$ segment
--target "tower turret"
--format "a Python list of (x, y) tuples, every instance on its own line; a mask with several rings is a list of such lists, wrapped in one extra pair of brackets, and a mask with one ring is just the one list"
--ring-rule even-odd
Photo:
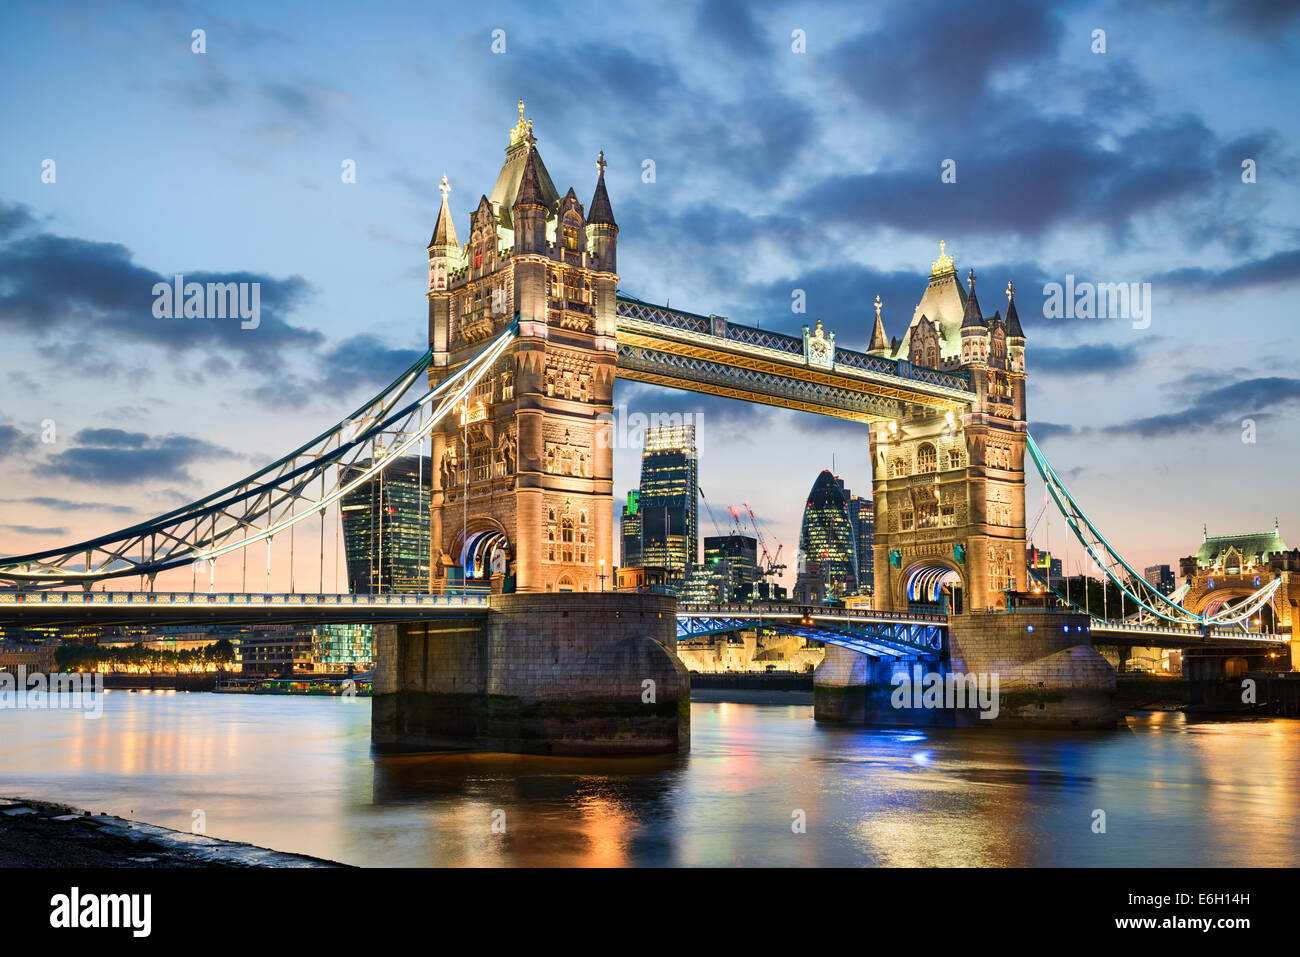
[(618, 227), (614, 218), (604, 179), (606, 164), (604, 153), (600, 150), (597, 162), (598, 177), (587, 220), (588, 248), (593, 260), (593, 268), (612, 273), (618, 272), (616, 259)]
[(1009, 367), (1012, 371), (1025, 372), (1025, 348), (1026, 340), (1020, 322), (1014, 300), (1014, 284), (1009, 280), (1006, 291), (1008, 299), (1008, 305), (1005, 323)]
[(548, 207), (537, 168), (535, 142), (530, 127), (525, 138), (527, 152), (517, 194), (511, 210), (515, 236), (514, 248), (516, 253), (544, 253), (547, 247), (546, 226)]
[(963, 320), (960, 330), (961, 338), (962, 364), (986, 364), (988, 356), (988, 329), (984, 321), (974, 288), (976, 276), (972, 267), (968, 275), (968, 289)]

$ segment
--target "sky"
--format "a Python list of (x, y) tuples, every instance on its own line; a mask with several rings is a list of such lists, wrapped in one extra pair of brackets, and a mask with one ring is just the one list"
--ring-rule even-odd
[[(1295, 298), (1300, 280), (1300, 140), (1294, 94), (1300, 75), (1300, 7), (1272, 2), (888, 3), (423, 4), (5, 3), (0, 13), (0, 485), (0, 555), (62, 545), (145, 519), (252, 472), (343, 417), (425, 350), (427, 246), (446, 173), (458, 232), (495, 179), (521, 97), (555, 184), (589, 204), (601, 149), (619, 235), (620, 291), (643, 299), (794, 334), (819, 318), (842, 346), (865, 349), (879, 293), (889, 336), (903, 335), (943, 239), (962, 276), (973, 266), (985, 312), (1006, 307), (1001, 291), (1013, 279), (1027, 344), (1030, 429), (1083, 508), (1131, 564), (1175, 563), (1210, 535), (1271, 528), (1300, 545), (1300, 499), (1295, 494), (1300, 384)], [(700, 419), (700, 483), (725, 531), (727, 505), (750, 502), (769, 538), (793, 558), (804, 500), (820, 469), (832, 467), (856, 493), (871, 493), (865, 426), (619, 381), (614, 401), (631, 411), (694, 412)], [(154, 318), (152, 286), (173, 277), (261, 283), (261, 322)], [(1150, 322), (1051, 315), (1047, 284), (1150, 283)], [(616, 498), (636, 484), (640, 451), (621, 448), (615, 456)], [(1026, 495), (1031, 525), (1043, 496), (1033, 475)], [(1037, 524), (1037, 544), (1062, 549), (1059, 520), (1049, 540)], [(800, 289), (808, 312), (791, 311)]]

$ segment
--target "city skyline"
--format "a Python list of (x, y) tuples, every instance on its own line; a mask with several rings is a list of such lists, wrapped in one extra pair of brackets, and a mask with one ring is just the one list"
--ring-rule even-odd
[[(337, 419), (418, 356), (424, 334), (424, 243), (436, 217), (444, 172), (458, 229), (493, 176), (521, 95), (556, 178), (589, 190), (600, 149), (622, 232), (622, 292), (791, 334), (819, 318), (846, 348), (867, 348), (878, 293), (887, 336), (903, 336), (941, 239), (962, 273), (974, 265), (989, 312), (1014, 280), (1026, 331), (1030, 428), (1090, 514), (1138, 568), (1194, 554), (1203, 521), (1222, 534), (1297, 526), (1285, 422), (1300, 396), (1297, 359), (1266, 344), (1282, 340), (1300, 262), (1293, 223), (1295, 129), (1272, 108), (1276, 78), (1296, 75), (1296, 36), (1288, 14), (1203, 7), (1212, 41), (1172, 11), (1150, 10), (1141, 26), (1145, 57), (1131, 55), (1137, 19), (1100, 3), (1049, 12), (1027, 4), (998, 15), (946, 11), (930, 36), (912, 36), (915, 8), (780, 8), (759, 14), (703, 3), (694, 22), (649, 27), (637, 51), (622, 50), (572, 12), (546, 19), (521, 8), (507, 19), (507, 53), (491, 53), (490, 26), (470, 11), (449, 12), (436, 38), (403, 46), (385, 14), (324, 72), (315, 56), (343, 39), (344, 27), (320, 21), (304, 44), (293, 12), (250, 25), (237, 5), (226, 18), (85, 10), (86, 33), (66, 37), (58, 20), (17, 6), (0, 13), (6, 34), (33, 38), (0, 67), (12, 87), (50, 67), (49, 80), (4, 106), (8, 137), (0, 211), (0, 323), (11, 346), (2, 360), (0, 551), (12, 555), (88, 537), (164, 511), (260, 466)], [(813, 416), (619, 382), (615, 406), (698, 415), (700, 480), (720, 506), (749, 500), (772, 538), (793, 550), (807, 478), (772, 462), (830, 462), (854, 489), (870, 484), (865, 429)], [(176, 276), (261, 282), (263, 315), (258, 326), (153, 317), (151, 287)], [(1049, 284), (1150, 282), (1149, 323), (1050, 317)], [(540, 79), (530, 67), (544, 44), (576, 30), (581, 54)], [(454, 104), (435, 94), (443, 70), (480, 70), (487, 80)], [(615, 509), (636, 480), (638, 449), (615, 449)], [(141, 42), (161, 56), (148, 84), (118, 65)], [(717, 69), (769, 75), (772, 83), (722, 94)], [(191, 31), (206, 21), (207, 52), (191, 53)], [(596, 90), (580, 111), (566, 92), (579, 84)], [(1030, 475), (1027, 512), (1036, 513), (1042, 486)], [(1097, 26), (1107, 29), (1108, 51), (1091, 50)], [(1249, 473), (1252, 495), (1225, 495)], [(1048, 106), (1036, 93), (1046, 84), (1063, 94)], [(808, 38), (804, 54), (790, 49), (794, 29)], [(157, 136), (161, 129), (203, 130), (199, 136)], [(45, 159), (57, 163), (56, 181), (42, 182)], [(956, 161), (955, 183), (941, 180), (946, 159)]]

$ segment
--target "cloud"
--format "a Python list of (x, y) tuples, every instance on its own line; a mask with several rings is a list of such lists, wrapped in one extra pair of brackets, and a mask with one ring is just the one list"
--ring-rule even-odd
[(1159, 438), (1216, 428), (1238, 427), (1245, 418), (1268, 419), (1285, 407), (1300, 405), (1300, 379), (1284, 377), (1255, 377), (1201, 392), (1188, 406), (1176, 411), (1143, 417), (1100, 428), (1104, 434), (1137, 436), (1144, 438)]
[(1077, 434), (1078, 430), (1075, 426), (1042, 421), (1033, 423), (1029, 429), (1029, 433), (1039, 442), (1049, 441), (1060, 436), (1071, 436)]
[(70, 479), (82, 482), (120, 485), (154, 481), (193, 482), (187, 467), (198, 461), (234, 457), (235, 453), (197, 438), (175, 434), (150, 437), (115, 429), (91, 429), (81, 431), (74, 437), (75, 447), (59, 452), (36, 468), (37, 474)]
[(32, 436), (15, 426), (9, 425), (0, 425), (0, 459), (25, 450), (34, 444)]
[(21, 534), (42, 535), (63, 535), (67, 533), (67, 529), (61, 526), (47, 527), (41, 527), (17, 524), (0, 524), (0, 529), (3, 529)]
[(1223, 293), (1292, 285), (1300, 281), (1300, 248), (1280, 251), (1262, 259), (1247, 262), (1216, 270), (1202, 267), (1187, 267), (1155, 275), (1151, 281), (1176, 292)]
[(61, 511), (95, 511), (122, 514), (128, 514), (137, 511), (133, 507), (110, 503), (81, 501), (45, 496), (33, 496), (19, 499), (0, 499), (0, 504), (28, 505), (54, 509)]
[[(278, 278), (252, 271), (184, 273), (186, 282), (257, 283), (260, 288), (261, 318), (257, 329), (242, 329), (239, 319), (158, 319), (153, 314), (155, 283), (172, 284), (173, 278), (137, 264), (128, 248), (120, 244), (91, 241), (41, 232), (0, 241), (0, 329), (11, 335), (26, 335), (56, 352), (77, 341), (79, 351), (93, 348), (102, 363), (107, 342), (155, 346), (171, 353), (223, 351), (237, 358), (243, 368), (273, 378), (282, 368), (286, 352), (311, 350), (324, 342), (321, 333), (291, 324), (287, 317), (306, 303), (312, 289), (302, 277)], [(31, 214), (22, 208), (9, 218), (31, 223)]]
[(1126, 347), (1107, 344), (1090, 344), (1067, 347), (1036, 347), (1028, 354), (1034, 373), (1045, 372), (1053, 375), (1072, 376), (1095, 374), (1112, 376), (1135, 367), (1139, 363), (1141, 343)]

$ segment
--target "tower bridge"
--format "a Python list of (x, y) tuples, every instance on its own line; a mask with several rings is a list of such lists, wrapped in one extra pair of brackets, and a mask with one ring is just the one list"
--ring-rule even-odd
[[(598, 595), (613, 564), (612, 393), (616, 377), (861, 422), (870, 452), (875, 513), (875, 612), (856, 616), (809, 610), (765, 613), (764, 625), (826, 640), (818, 717), (853, 718), (838, 689), (875, 687), (881, 678), (863, 662), (937, 657), (955, 667), (1008, 667), (1027, 688), (1055, 682), (1077, 705), (1031, 716), (1077, 726), (1113, 722), (1113, 675), (1087, 638), (1100, 626), (1116, 634), (1132, 626), (1079, 613), (1036, 619), (1007, 605), (1026, 590), (1025, 454), (1028, 450), (1069, 530), (1108, 578), (1139, 606), (1195, 642), (1219, 625), (1235, 626), (1275, 599), (1282, 581), (1266, 572), (1241, 601), (1185, 607), (1149, 589), (1084, 514), (1026, 431), (1027, 345), (1009, 280), (1004, 306), (985, 316), (971, 268), (963, 281), (943, 242), (902, 337), (888, 338), (879, 295), (866, 349), (847, 349), (820, 320), (796, 337), (716, 315), (693, 314), (619, 294), (617, 225), (599, 154), (591, 203), (556, 189), (522, 105), (497, 180), (475, 205), (462, 244), (451, 214), (447, 177), (428, 250), (428, 351), (386, 388), (333, 427), (256, 473), (186, 506), (96, 539), (0, 560), (0, 580), (17, 589), (0, 597), (0, 621), (31, 621), (57, 613), (109, 620), (137, 614), (201, 621), (216, 615), (363, 616), (382, 621), (376, 684), (376, 742), (389, 746), (442, 743), (500, 720), (500, 699), (518, 700), (511, 727), (533, 729), (526, 740), (490, 738), (495, 745), (526, 750), (561, 739), (566, 750), (611, 746), (647, 719), (634, 707), (594, 742), (527, 724), (520, 715), (586, 695), (601, 708), (608, 703), (596, 674), (654, 677), (674, 700), (685, 700), (689, 683), (673, 650), (676, 635), (742, 627), (753, 614), (739, 609), (678, 609), (663, 596)], [(298, 601), (271, 593), (271, 549), (323, 522), (328, 508), (429, 442), (431, 593), (408, 602)], [(32, 599), (33, 593), (137, 577), (149, 586), (123, 600)], [(210, 595), (154, 595), (156, 577), (188, 567), (207, 572)], [(675, 750), (685, 741), (678, 720), (656, 709), (654, 749)], [(214, 570), (218, 561), (241, 563), (241, 595), (215, 594)], [(940, 620), (910, 619), (912, 605), (932, 608), (946, 595), (953, 614)], [(470, 724), (453, 706), (468, 690), (479, 708)], [(265, 590), (255, 555), (250, 590), (249, 555), (266, 547)], [(492, 596), (450, 600), (471, 581)], [(1234, 632), (1224, 640), (1279, 641)], [(434, 627), (459, 616), (465, 628)]]

